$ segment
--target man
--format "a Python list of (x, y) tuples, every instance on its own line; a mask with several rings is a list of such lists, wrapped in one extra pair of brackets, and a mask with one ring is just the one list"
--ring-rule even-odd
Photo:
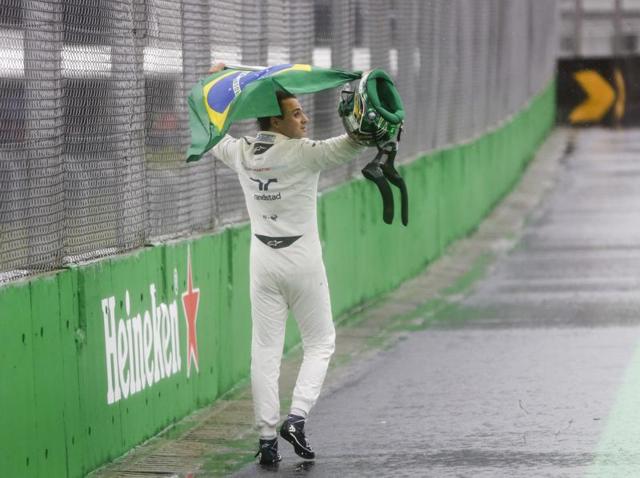
[[(237, 173), (243, 190), (251, 224), (252, 238), (250, 252), (250, 289), (252, 312), (252, 333), (251, 378), (256, 422), (260, 435), (258, 455), (262, 464), (276, 464), (281, 458), (278, 452), (276, 428), (280, 409), (278, 383), (284, 340), (285, 325), (289, 309), (293, 312), (301, 334), (304, 352), (302, 363), (294, 390), (290, 413), (280, 428), (280, 435), (292, 444), (296, 453), (304, 459), (314, 459), (315, 455), (305, 436), (305, 420), (318, 398), (335, 345), (335, 335), (327, 281), (317, 227), (316, 197), (319, 174), (322, 170), (354, 160), (364, 148), (346, 135), (322, 141), (312, 141), (305, 138), (308, 119), (295, 96), (280, 90), (277, 95), (282, 115), (258, 119), (261, 130), (255, 138), (235, 139), (227, 135), (213, 149), (213, 154)], [(224, 68), (224, 64), (216, 64), (209, 72), (214, 73)]]

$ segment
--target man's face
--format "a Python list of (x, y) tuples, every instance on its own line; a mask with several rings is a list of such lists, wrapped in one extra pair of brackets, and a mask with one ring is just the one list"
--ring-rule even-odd
[(280, 103), (283, 114), (283, 118), (272, 117), (271, 122), (273, 130), (286, 136), (297, 139), (302, 138), (306, 136), (306, 126), (309, 120), (307, 116), (304, 113), (300, 104), (296, 98), (288, 98), (281, 101)]

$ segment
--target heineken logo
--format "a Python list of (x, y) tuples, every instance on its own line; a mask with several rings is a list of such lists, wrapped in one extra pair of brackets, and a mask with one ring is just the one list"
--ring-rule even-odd
[[(178, 283), (178, 271), (174, 268), (174, 290), (176, 295), (172, 302), (158, 302), (156, 285), (152, 283), (148, 284), (149, 299), (145, 307), (132, 307), (132, 295), (126, 290), (124, 294), (124, 307), (123, 314), (118, 314), (116, 308), (117, 300), (115, 296), (103, 298), (101, 304), (104, 326), (107, 391), (107, 403), (112, 404), (148, 388), (161, 381), (177, 374), (183, 369), (182, 364), (181, 342), (179, 332)], [(186, 324), (186, 375), (190, 376), (192, 364), (198, 373), (197, 331), (196, 326), (200, 293), (199, 289), (194, 287), (192, 275), (190, 249), (188, 249), (187, 260), (187, 290), (179, 296)]]
[(186, 321), (187, 335), (187, 378), (190, 374), (191, 358), (193, 361), (197, 372), (198, 370), (198, 359), (197, 342), (196, 325), (200, 291), (197, 289), (193, 289), (192, 273), (191, 266), (190, 249), (188, 249), (187, 280), (187, 291), (182, 294), (182, 301), (184, 313)]

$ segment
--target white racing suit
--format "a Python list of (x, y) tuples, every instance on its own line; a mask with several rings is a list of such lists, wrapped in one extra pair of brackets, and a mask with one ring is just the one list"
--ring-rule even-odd
[(307, 415), (318, 398), (335, 345), (335, 333), (331, 311), (329, 292), (317, 227), (317, 188), (320, 171), (353, 160), (364, 148), (345, 135), (322, 141), (294, 139), (272, 132), (259, 132), (256, 138), (235, 139), (227, 135), (213, 150), (214, 154), (237, 173), (243, 190), (251, 224), (250, 289), (252, 312), (252, 335), (251, 378), (256, 424), (263, 438), (275, 437), (280, 408), (278, 384), (288, 310), (292, 311), (301, 333), (304, 355), (293, 394), (291, 409)]

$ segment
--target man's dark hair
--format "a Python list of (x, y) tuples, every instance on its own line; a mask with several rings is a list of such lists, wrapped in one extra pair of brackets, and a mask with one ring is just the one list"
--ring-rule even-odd
[[(258, 126), (260, 131), (266, 131), (270, 130), (271, 126), (270, 120), (271, 116), (269, 117), (263, 117), (257, 118)], [(282, 110), (282, 101), (286, 99), (292, 98), (296, 98), (296, 96), (286, 91), (282, 90), (276, 91), (276, 96), (278, 103)], [(283, 118), (283, 114), (274, 116), (274, 117)]]

